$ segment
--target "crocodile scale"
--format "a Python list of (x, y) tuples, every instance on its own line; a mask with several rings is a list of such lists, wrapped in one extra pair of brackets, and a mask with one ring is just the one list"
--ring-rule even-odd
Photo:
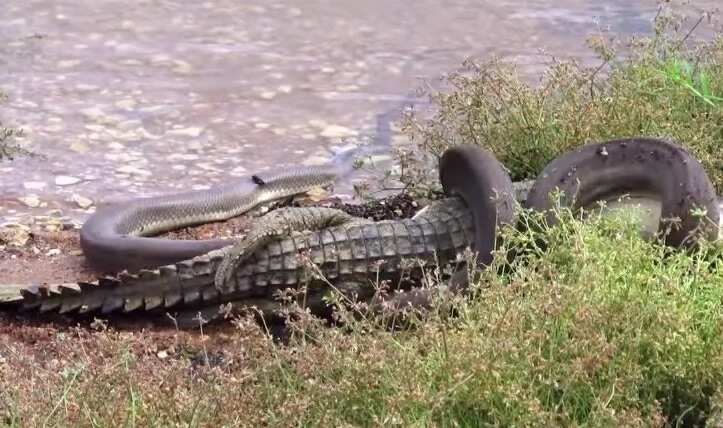
[[(34, 286), (23, 291), (22, 308), (64, 313), (100, 311), (104, 313), (200, 306), (246, 299), (273, 299), (279, 290), (320, 283), (319, 278), (312, 275), (310, 264), (315, 265), (326, 280), (333, 283), (350, 282), (369, 283), (374, 280), (397, 279), (413, 270), (420, 270), (424, 264), (445, 265), (459, 261), (462, 253), (471, 245), (474, 234), (472, 215), (461, 199), (454, 197), (435, 202), (415, 218), (364, 223), (352, 223), (320, 230), (303, 232), (275, 240), (261, 248), (235, 270), (232, 287), (220, 291), (214, 284), (215, 271), (231, 247), (225, 247), (191, 259), (153, 269), (146, 269), (133, 273), (124, 272), (114, 277), (106, 277), (90, 283), (64, 284), (49, 286)], [(407, 263), (413, 259), (420, 263)]]

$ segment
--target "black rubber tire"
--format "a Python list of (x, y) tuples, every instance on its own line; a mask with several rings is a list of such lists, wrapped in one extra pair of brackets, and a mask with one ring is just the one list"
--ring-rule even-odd
[[(661, 219), (658, 230), (671, 230), (665, 237), (666, 244), (676, 247), (694, 245), (693, 233), (701, 232), (707, 239), (714, 240), (718, 237), (719, 207), (715, 190), (702, 165), (683, 148), (674, 142), (652, 138), (628, 138), (587, 145), (560, 156), (547, 165), (538, 177), (527, 197), (525, 207), (545, 213), (549, 225), (556, 221), (555, 213), (551, 211), (556, 202), (549, 194), (557, 189), (562, 192), (560, 206), (573, 208), (588, 207), (596, 201), (606, 200), (632, 192), (644, 192), (657, 197), (661, 202)], [(707, 218), (696, 217), (691, 211), (696, 208), (706, 210)], [(671, 219), (681, 219), (678, 225), (671, 225)]]
[(514, 225), (516, 220), (516, 201), (511, 179), (500, 162), (491, 153), (477, 146), (467, 145), (458, 145), (447, 150), (441, 157), (439, 166), (440, 180), (446, 194), (461, 197), (472, 212), (475, 226), (474, 250), (477, 254), (477, 262), (485, 266), (491, 264), (498, 239), (498, 227), (504, 225)]

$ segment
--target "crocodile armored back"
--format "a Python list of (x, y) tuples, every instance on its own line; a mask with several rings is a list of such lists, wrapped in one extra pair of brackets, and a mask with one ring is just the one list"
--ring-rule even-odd
[[(191, 259), (157, 268), (100, 279), (96, 282), (37, 287), (24, 292), (24, 308), (45, 311), (57, 310), (62, 313), (99, 311), (106, 313), (117, 311), (152, 310), (186, 306), (206, 305), (248, 298), (274, 298), (278, 290), (297, 287), (314, 282), (313, 269), (331, 283), (353, 281), (372, 285), (373, 279), (394, 279), (425, 264), (442, 265), (457, 261), (462, 253), (471, 245), (473, 233), (472, 216), (462, 201), (454, 197), (433, 203), (424, 214), (411, 219), (345, 225), (291, 235), (274, 241), (255, 252), (252, 257), (236, 269), (232, 287), (222, 292), (214, 286), (214, 273), (226, 254), (228, 246)], [(414, 259), (421, 263), (406, 263)]]

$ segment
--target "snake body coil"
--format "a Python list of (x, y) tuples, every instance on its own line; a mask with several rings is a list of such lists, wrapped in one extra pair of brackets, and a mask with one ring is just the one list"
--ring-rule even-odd
[(189, 192), (159, 197), (137, 199), (101, 208), (85, 222), (80, 234), (82, 248), (86, 258), (95, 269), (106, 271), (135, 270), (163, 265), (190, 258), (232, 244), (232, 240), (173, 240), (147, 237), (177, 228), (228, 219), (253, 209), (260, 204), (302, 193), (314, 187), (331, 185), (337, 178), (340, 170), (334, 166), (319, 166), (298, 168), (269, 176), (257, 175), (232, 183), (220, 185), (207, 190)]

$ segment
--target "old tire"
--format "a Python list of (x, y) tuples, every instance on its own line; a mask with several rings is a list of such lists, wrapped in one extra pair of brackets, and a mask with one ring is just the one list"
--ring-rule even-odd
[[(590, 206), (597, 201), (610, 200), (628, 193), (646, 193), (661, 201), (661, 214), (658, 230), (670, 231), (665, 237), (666, 244), (677, 247), (694, 244), (696, 240), (691, 238), (694, 234), (712, 240), (717, 238), (720, 213), (715, 190), (701, 164), (679, 145), (670, 141), (651, 138), (628, 138), (588, 145), (560, 156), (547, 165), (535, 182), (528, 195), (525, 207), (546, 213), (548, 224), (554, 224), (556, 217), (552, 209), (558, 202), (551, 196), (556, 189), (562, 192), (559, 203), (563, 207), (577, 208)], [(703, 217), (694, 215), (693, 209), (703, 209), (707, 213)]]
[(448, 149), (441, 157), (439, 166), (441, 183), (446, 194), (461, 197), (472, 212), (475, 226), (474, 246), (473, 251), (477, 252), (477, 262), (483, 265), (489, 265), (493, 257), (492, 253), (497, 243), (499, 226), (514, 224), (516, 219), (515, 213), (516, 201), (512, 183), (510, 178), (500, 162), (488, 151), (472, 145), (460, 145)]

